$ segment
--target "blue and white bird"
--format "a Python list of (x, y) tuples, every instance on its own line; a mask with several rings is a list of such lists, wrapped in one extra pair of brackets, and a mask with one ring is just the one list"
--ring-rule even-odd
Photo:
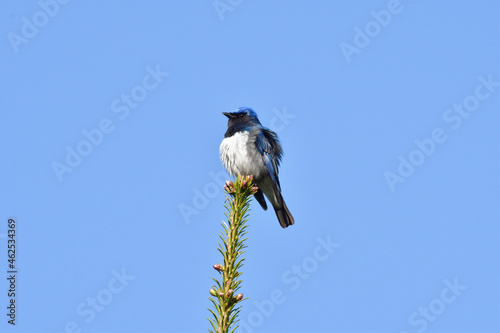
[(254, 179), (254, 183), (258, 186), (259, 190), (254, 196), (264, 210), (267, 210), (267, 205), (263, 195), (264, 193), (271, 203), (275, 211), (280, 224), (284, 228), (294, 224), (294, 220), (285, 203), (281, 193), (281, 189), (278, 177), (278, 169), (281, 159), (283, 151), (276, 133), (261, 125), (256, 113), (250, 108), (242, 107), (231, 113), (222, 112), (229, 118), (228, 123), (228, 127), (219, 150), (221, 159), (224, 166), (230, 174), (234, 176), (243, 175), (253, 175)]

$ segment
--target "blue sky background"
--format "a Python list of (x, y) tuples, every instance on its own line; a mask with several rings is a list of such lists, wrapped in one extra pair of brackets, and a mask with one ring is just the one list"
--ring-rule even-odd
[[(1, 100), (1, 177), (0, 270), (7, 276), (7, 219), (12, 216), (17, 220), (17, 327), (7, 324), (8, 281), (0, 283), (1, 332), (206, 332), (213, 265), (222, 259), (216, 249), (223, 212), (223, 182), (230, 177), (223, 171), (217, 152), (228, 122), (221, 113), (242, 106), (254, 107), (262, 123), (278, 131), (285, 153), (280, 175), (284, 196), (297, 224), (283, 231), (273, 213), (253, 204), (242, 290), (246, 298), (240, 317), (243, 332), (487, 332), (500, 331), (500, 181), (499, 177), (500, 35), (500, 3), (496, 1), (242, 1), (220, 0), (226, 6), (218, 12), (211, 1), (70, 1), (64, 4), (46, 1), (3, 1), (0, 5)], [(84, 151), (84, 156), (67, 166), (67, 149)], [(53, 166), (55, 162), (68, 167), (58, 178)], [(453, 111), (453, 106), (465, 104), (470, 111)], [(83, 132), (94, 133), (94, 144), (90, 144)], [(386, 179), (387, 171), (392, 173), (392, 187)], [(133, 93), (137, 101), (124, 100)]]

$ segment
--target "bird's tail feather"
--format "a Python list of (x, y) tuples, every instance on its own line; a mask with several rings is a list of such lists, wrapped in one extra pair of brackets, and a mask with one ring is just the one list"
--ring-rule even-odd
[(279, 209), (275, 209), (276, 214), (280, 224), (283, 228), (287, 228), (289, 226), (294, 224), (294, 219), (287, 207), (284, 201), (282, 199), (283, 207)]
[(259, 203), (264, 210), (267, 210), (267, 206), (266, 202), (264, 198), (263, 192), (259, 189), (254, 195), (255, 198)]

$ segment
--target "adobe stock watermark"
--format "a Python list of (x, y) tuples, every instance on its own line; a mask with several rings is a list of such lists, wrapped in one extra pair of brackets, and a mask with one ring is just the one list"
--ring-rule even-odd
[(365, 23), (363, 29), (356, 26), (354, 28), (354, 36), (352, 42), (353, 44), (343, 41), (339, 44), (340, 49), (345, 59), (348, 64), (352, 62), (352, 55), (361, 53), (361, 51), (370, 45), (371, 41), (379, 35), (383, 29), (389, 26), (394, 16), (398, 15), (403, 11), (404, 7), (399, 0), (389, 0), (387, 3), (386, 9), (382, 9), (377, 11), (375, 10), (369, 11), (372, 19)]
[(40, 30), (46, 26), (52, 18), (54, 18), (59, 12), (62, 6), (68, 3), (71, 0), (40, 0), (38, 3), (40, 9), (33, 14), (30, 19), (25, 16), (21, 17), (22, 25), (20, 29), (20, 33), (11, 32), (7, 33), (7, 37), (14, 52), (17, 53), (20, 51), (20, 46), (24, 44), (28, 44), (30, 40), (37, 36)]
[(101, 289), (78, 304), (75, 310), (79, 318), (79, 321), (69, 321), (65, 324), (64, 329), (61, 333), (82, 333), (81, 325), (84, 323), (88, 325), (94, 321), (98, 313), (103, 312), (111, 303), (114, 300), (115, 296), (123, 292), (125, 288), (129, 285), (129, 282), (135, 279), (135, 276), (127, 274), (124, 267), (119, 271), (115, 269), (111, 270), (112, 277), (108, 282), (105, 287)]
[[(223, 185), (227, 179), (227, 175), (224, 171), (214, 172), (212, 171), (207, 174), (210, 179), (202, 188), (195, 187), (192, 191), (194, 195), (189, 205), (184, 202), (180, 203), (178, 207), (183, 220), (186, 224), (190, 224), (192, 217), (200, 214), (202, 210), (209, 206), (211, 200), (213, 199), (223, 192)], [(277, 133), (282, 132), (290, 124), (290, 120), (295, 118), (296, 115), (287, 112), (287, 108), (285, 105), (280, 111), (275, 107), (272, 111), (274, 114), (269, 123), (269, 128)]]
[(331, 257), (335, 250), (339, 248), (341, 244), (333, 242), (330, 234), (326, 237), (316, 237), (316, 245), (311, 255), (307, 256), (298, 264), (293, 265), (282, 273), (281, 280), (286, 287), (273, 289), (269, 294), (269, 298), (262, 300), (254, 300), (251, 305), (255, 308), (244, 318), (240, 318), (239, 327), (236, 332), (241, 333), (252, 333), (257, 328), (263, 325), (266, 319), (272, 316), (278, 306), (284, 304), (288, 298), (287, 295), (298, 290), (304, 281), (308, 279), (318, 270), (321, 265)]
[[(397, 172), (385, 171), (384, 176), (391, 191), (394, 192), (398, 183), (402, 183), (415, 172), (416, 168), (420, 166), (425, 162), (427, 158), (434, 154), (438, 146), (447, 140), (446, 130), (441, 127), (435, 127), (430, 133), (429, 137), (421, 140), (418, 139), (414, 140), (416, 148), (410, 152), (407, 156), (399, 155), (398, 158), (399, 164), (397, 168)], [(443, 113), (443, 121), (450, 126), (452, 130), (457, 130), (461, 127), (464, 120), (469, 118), (472, 114), (478, 110), (482, 102), (488, 99), (500, 86), (500, 81), (494, 81), (492, 73), (487, 76), (478, 76), (479, 84), (476, 85), (473, 94), (465, 97), (461, 103), (455, 103)]]
[[(66, 152), (66, 156), (63, 162), (53, 161), (51, 165), (55, 175), (60, 183), (63, 182), (63, 177), (66, 173), (70, 173), (82, 163), (85, 157), (89, 156), (95, 148), (102, 144), (106, 135), (111, 134), (116, 128), (117, 122), (107, 117), (103, 117), (98, 123), (96, 127), (89, 130), (83, 129), (81, 132), (84, 138), (73, 146), (67, 145), (65, 148)], [(119, 98), (114, 99), (110, 106), (111, 111), (121, 122), (129, 117), (131, 110), (138, 108), (141, 102), (145, 100), (149, 93), (159, 87), (169, 73), (161, 70), (158, 63), (155, 68), (148, 66), (145, 69), (146, 73), (143, 77), (140, 83), (131, 88), (129, 93), (122, 93)]]
[[(416, 332), (421, 333), (426, 330), (430, 323), (435, 322), (438, 318), (447, 308), (451, 303), (455, 302), (457, 298), (461, 295), (463, 291), (467, 289), (467, 285), (462, 285), (458, 282), (458, 278), (455, 278), (452, 283), (447, 279), (443, 281), (445, 285), (439, 296), (433, 299), (425, 306), (421, 307), (409, 316), (409, 324), (414, 327)], [(401, 331), (401, 333), (408, 333), (408, 331)]]
[(243, 2), (243, 0), (214, 0), (212, 4), (220, 20), (223, 21), (226, 12), (231, 12)]

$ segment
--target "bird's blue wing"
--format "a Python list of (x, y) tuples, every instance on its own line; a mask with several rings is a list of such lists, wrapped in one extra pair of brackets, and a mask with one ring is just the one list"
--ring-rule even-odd
[(255, 144), (262, 157), (265, 166), (270, 176), (278, 191), (281, 192), (278, 176), (278, 170), (280, 162), (282, 155), (282, 149), (278, 140), (276, 133), (266, 128), (263, 127), (259, 129), (259, 133), (256, 136)]

